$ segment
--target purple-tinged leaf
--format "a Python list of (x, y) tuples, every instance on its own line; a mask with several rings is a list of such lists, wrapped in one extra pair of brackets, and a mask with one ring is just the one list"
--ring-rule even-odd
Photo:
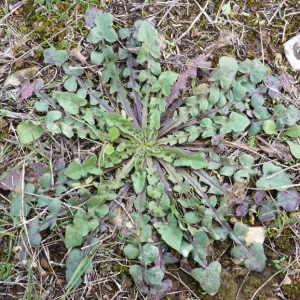
[(38, 218), (35, 218), (30, 224), (30, 226), (28, 230), (29, 245), (33, 247), (37, 247), (40, 245), (42, 237), (41, 236), (39, 230), (39, 222)]
[(137, 91), (134, 89), (138, 87), (135, 76), (136, 73), (134, 69), (133, 68), (135, 64), (136, 64), (132, 54), (130, 53), (128, 53), (127, 60), (127, 64), (129, 72), (129, 82), (130, 86), (132, 89), (132, 94), (131, 94), (134, 100), (136, 110), (137, 114), (137, 119), (140, 126), (142, 123), (142, 107), (139, 95)]
[[(133, 185), (129, 183), (126, 183), (121, 189), (118, 193), (117, 198), (116, 196), (115, 201), (111, 201), (108, 207), (109, 207), (109, 212), (113, 212), (123, 201), (125, 196), (131, 187)], [(103, 222), (109, 219), (109, 215), (107, 215), (103, 217), (101, 221)]]
[(185, 186), (184, 186), (182, 181), (179, 175), (176, 171), (173, 166), (166, 162), (166, 161), (159, 159), (158, 161), (160, 162), (167, 172), (169, 174), (175, 179), (177, 184), (181, 187), (185, 194), (188, 195), (188, 191), (187, 191)]
[(51, 48), (44, 49), (43, 56), (44, 54), (44, 63), (47, 63), (54, 64), (58, 67), (62, 66), (67, 60), (68, 60), (69, 56), (68, 52), (65, 50), (57, 50), (53, 47), (49, 47)]
[(218, 195), (222, 195), (224, 194), (221, 186), (217, 180), (214, 180), (214, 177), (210, 176), (205, 172), (201, 170), (193, 170), (193, 173), (198, 174), (196, 175), (200, 176), (200, 181), (204, 182), (204, 183), (209, 185), (210, 187), (209, 193), (218, 194)]
[(257, 205), (258, 203), (258, 205), (262, 203), (262, 201), (266, 195), (266, 191), (262, 190), (260, 190), (256, 191), (256, 192), (253, 199), (254, 200)]
[(287, 74), (281, 74), (279, 77), (280, 80), (282, 84), (284, 90), (290, 94), (292, 94), (295, 88), (295, 83), (294, 85), (295, 80), (293, 76), (289, 74), (285, 73)]
[(99, 9), (95, 6), (91, 6), (89, 7), (88, 7), (84, 15), (85, 23), (86, 27), (89, 29), (93, 28), (95, 26), (94, 22), (96, 18), (102, 14), (103, 14), (103, 11)]
[(179, 127), (184, 122), (186, 127), (187, 123), (185, 120), (190, 113), (196, 105), (198, 105), (202, 100), (202, 98), (201, 98), (193, 104), (186, 112), (182, 114), (176, 119), (166, 123), (166, 125), (159, 130), (158, 136), (161, 137), (172, 131), (172, 129)]
[(202, 67), (209, 68), (211, 65), (211, 63), (206, 61), (208, 57), (208, 55), (200, 54), (196, 59), (192, 61), (191, 65), (186, 72), (183, 73), (178, 79), (176, 83), (172, 86), (170, 94), (166, 99), (165, 97), (166, 105), (166, 109), (172, 102), (172, 101), (178, 97), (180, 91), (186, 89), (186, 87), (187, 81), (190, 77), (195, 78), (197, 74), (197, 68)]
[(248, 270), (252, 271), (261, 272), (265, 269), (266, 265), (266, 257), (263, 248), (262, 244), (257, 242), (258, 243), (254, 243), (249, 249), (249, 252), (247, 253), (246, 258), (244, 262), (244, 264)]
[(172, 281), (169, 279), (167, 279), (161, 282), (161, 286), (156, 288), (151, 288), (150, 291), (150, 295), (149, 299), (154, 300), (159, 300), (163, 298), (171, 291), (172, 287)]
[(166, 265), (167, 264), (174, 264), (178, 262), (179, 261), (172, 253), (168, 252), (163, 254), (163, 259)]
[(55, 163), (53, 170), (55, 172), (59, 172), (65, 169), (65, 162), (63, 158), (59, 158)]
[(134, 114), (129, 101), (127, 98), (127, 93), (125, 89), (123, 87), (121, 82), (119, 78), (119, 75), (121, 70), (115, 66), (114, 62), (109, 62), (105, 64), (105, 67), (102, 73), (102, 77), (105, 82), (108, 82), (110, 78), (111, 79), (111, 83), (110, 92), (111, 94), (116, 92), (117, 100), (119, 102), (121, 102), (128, 116), (131, 117), (136, 128), (141, 129), (136, 117)]
[(48, 172), (48, 167), (46, 164), (39, 162), (35, 164), (34, 164), (32, 168), (27, 173), (25, 178), (26, 182), (35, 182), (39, 181), (40, 177), (47, 172)]
[(0, 178), (0, 189), (13, 191), (19, 184), (21, 182), (22, 176), (22, 168), (21, 168), (7, 174), (5, 172)]
[(269, 89), (268, 93), (271, 98), (275, 98), (280, 95), (279, 91), (282, 89), (282, 84), (280, 79), (276, 76), (269, 74), (268, 74), (264, 76), (263, 80), (266, 85)]
[(266, 257), (264, 253), (263, 247), (261, 243), (255, 243), (250, 247), (248, 248), (242, 245), (235, 245), (231, 250), (231, 254), (235, 259), (240, 260), (244, 260), (244, 264), (248, 270), (253, 271), (262, 272), (264, 269), (266, 265)]
[[(91, 96), (102, 106), (105, 111), (110, 112), (114, 112), (113, 108), (112, 108), (99, 98), (93, 91), (89, 91), (90, 96)], [(81, 87), (87, 91), (89, 90), (89, 88), (84, 81), (83, 81), (77, 76), (76, 75), (73, 71), (74, 70), (69, 69), (69, 71), (77, 80)]]
[(236, 215), (240, 217), (241, 216), (245, 216), (248, 212), (249, 208), (249, 204), (248, 203), (244, 203), (240, 205), (236, 208)]
[(258, 217), (261, 222), (265, 222), (270, 220), (274, 218), (276, 215), (277, 209), (276, 205), (275, 205), (271, 203), (260, 203), (261, 207), (258, 213)]
[[(165, 263), (163, 255), (163, 251), (162, 244), (160, 244), (157, 246), (158, 250), (158, 255), (155, 262), (155, 266), (159, 268), (160, 268), (164, 275), (166, 271)], [(159, 236), (159, 242), (162, 242), (161, 236), (158, 233), (157, 236)]]
[(44, 85), (44, 82), (42, 78), (38, 78), (34, 80), (34, 91), (36, 92), (42, 89)]
[(300, 202), (300, 194), (296, 191), (291, 189), (289, 190), (278, 192), (277, 197), (277, 204), (285, 209), (286, 211), (291, 212), (297, 209), (298, 209)]
[(21, 86), (21, 98), (23, 99), (27, 99), (31, 97), (33, 93), (34, 87), (33, 89), (33, 85), (29, 82), (31, 81), (26, 80)]
[(145, 284), (143, 280), (143, 272), (144, 268), (138, 265), (132, 265), (129, 270), (129, 271), (135, 282), (140, 292), (144, 294), (149, 294), (150, 290), (149, 289)]
[(220, 277), (222, 268), (220, 263), (217, 261), (215, 261), (211, 263), (205, 269), (203, 268), (196, 268), (192, 270), (191, 274), (193, 278), (199, 282), (201, 286), (208, 294), (212, 296), (216, 294), (218, 291), (220, 287), (221, 279)]
[(165, 188), (165, 192), (168, 194), (169, 189), (170, 191), (170, 186), (168, 182), (160, 165), (156, 159), (153, 159), (153, 162), (156, 167), (158, 173), (160, 177), (161, 182), (164, 184)]

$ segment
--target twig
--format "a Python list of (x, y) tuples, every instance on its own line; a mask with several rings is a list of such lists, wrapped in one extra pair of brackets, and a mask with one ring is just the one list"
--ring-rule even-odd
[(261, 45), (262, 59), (262, 63), (264, 64), (265, 57), (264, 56), (264, 51), (263, 40), (262, 36), (261, 27), (259, 28), (260, 30), (260, 39)]
[[(200, 11), (201, 9), (201, 11), (191, 24), (187, 30), (175, 41), (175, 45), (176, 44), (187, 34), (188, 34), (191, 29), (198, 21), (203, 13), (203, 11), (204, 11), (202, 7), (201, 7)], [(206, 2), (205, 8), (207, 7), (207, 3)], [(198, 4), (197, 1), (196, 3)]]
[(193, 1), (196, 3), (200, 10), (210, 23), (213, 26), (216, 22), (217, 24), (217, 21), (213, 21), (210, 17), (206, 12), (205, 9), (206, 9), (209, 2), (209, 1), (206, 2), (204, 10), (201, 6), (196, 0)]
[(163, 16), (157, 25), (158, 28), (160, 25), (164, 20), (169, 13), (175, 5), (176, 3), (177, 5), (178, 0), (175, 0), (171, 5), (164, 15)]
[[(262, 288), (270, 281), (276, 276), (281, 273), (283, 272), (283, 270), (279, 270), (279, 271), (272, 275), (269, 279), (264, 282), (266, 283), (261, 284), (263, 285), (259, 287), (253, 295), (250, 300), (254, 300), (255, 297)], [(288, 265), (287, 268), (291, 267), (297, 260), (296, 258), (295, 260)]]
[(28, 1), (27, 0), (23, 0), (25, 1), (22, 1), (15, 5), (15, 7), (13, 7), (11, 11), (3, 17), (0, 21), (0, 27), (3, 24), (5, 19), (6, 19), (11, 15), (17, 10), (24, 4)]
[(236, 300), (238, 300), (239, 295), (247, 279), (250, 272), (250, 270), (249, 270), (246, 275), (238, 291), (236, 296)]
[(269, 279), (265, 281), (265, 283), (260, 286), (253, 295), (250, 300), (254, 300), (255, 297), (260, 290), (271, 280), (276, 276), (282, 272), (282, 270), (279, 270), (279, 271), (272, 275)]
[(286, 0), (283, 1), (283, 2), (278, 5), (278, 7), (273, 15), (269, 21), (268, 19), (269, 25), (271, 23), (273, 19), (281, 8), (286, 1)]
[(27, 117), (28, 117), (28, 115), (23, 113), (17, 113), (5, 110), (0, 110), (0, 115), (2, 115), (2, 114), (6, 117), (19, 119), (23, 119)]
[(171, 273), (167, 271), (166, 274), (167, 274), (173, 277), (178, 280), (179, 280), (180, 283), (193, 295), (196, 299), (200, 300), (196, 294), (183, 282), (179, 276), (178, 274), (178, 277), (177, 277)]

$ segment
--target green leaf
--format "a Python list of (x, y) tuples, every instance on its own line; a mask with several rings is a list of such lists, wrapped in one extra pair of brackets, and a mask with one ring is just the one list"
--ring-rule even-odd
[(240, 156), (239, 161), (242, 165), (243, 166), (246, 168), (250, 169), (252, 168), (254, 163), (254, 159), (251, 155), (247, 154), (246, 155), (245, 153)]
[(45, 122), (48, 123), (53, 122), (58, 120), (62, 117), (62, 113), (59, 111), (50, 111), (49, 113), (48, 111), (46, 118), (45, 117)]
[(193, 245), (183, 240), (181, 244), (181, 246), (179, 250), (177, 251), (184, 257), (188, 257), (189, 253), (193, 250)]
[(35, 104), (35, 109), (40, 112), (43, 112), (48, 111), (49, 105), (47, 102), (43, 101), (36, 101)]
[(151, 212), (154, 217), (162, 217), (166, 216), (167, 213), (162, 209), (161, 205), (159, 205), (154, 201), (150, 201), (148, 205), (149, 211)]
[(176, 73), (170, 71), (166, 71), (162, 73), (161, 73), (156, 83), (152, 86), (150, 91), (153, 92), (158, 92), (160, 89), (165, 97), (170, 95), (170, 89), (173, 84), (176, 80), (178, 76)]
[(230, 14), (231, 10), (230, 0), (228, 3), (224, 4), (221, 8), (222, 13), (225, 15), (226, 15)]
[(158, 40), (158, 34), (156, 30), (149, 22), (143, 21), (138, 32), (137, 39), (142, 42), (143, 42), (148, 52), (155, 58), (159, 58), (160, 56), (160, 50), (157, 42)]
[[(175, 159), (173, 164), (175, 167), (178, 166), (189, 166), (194, 169), (196, 170), (201, 169), (207, 166), (209, 164), (208, 163), (202, 155), (200, 154), (189, 155), (185, 154), (178, 150), (177, 152), (176, 150), (176, 154), (178, 157), (179, 158)], [(173, 152), (171, 151), (170, 151), (166, 149), (166, 152)]]
[(75, 247), (81, 245), (83, 241), (83, 237), (80, 233), (80, 229), (78, 226), (72, 225), (71, 224), (66, 226), (65, 239), (65, 244), (67, 248)]
[(134, 189), (137, 194), (141, 193), (145, 185), (146, 179), (146, 172), (144, 171), (138, 171), (140, 172), (135, 172), (132, 176), (133, 186), (134, 184)]
[(163, 281), (164, 274), (160, 268), (158, 267), (153, 267), (147, 270), (146, 268), (143, 273), (145, 281), (146, 282), (152, 285), (161, 285), (162, 279)]
[[(96, 208), (94, 212), (95, 212), (95, 214), (99, 217), (97, 218), (101, 218), (103, 217), (109, 213), (109, 209), (107, 205), (101, 205), (101, 206)], [(99, 203), (99, 198), (98, 201)]]
[(209, 91), (209, 94), (208, 101), (210, 104), (214, 104), (218, 102), (220, 94), (220, 91), (218, 86), (216, 85), (212, 85), (212, 86)]
[(255, 243), (249, 248), (249, 252), (248, 252), (245, 260), (244, 263), (247, 269), (251, 271), (261, 272), (265, 269), (266, 265), (266, 257), (264, 253), (263, 247), (261, 243)]
[[(29, 204), (25, 201), (25, 203), (22, 198), (21, 200), (21, 196), (20, 194), (16, 194), (12, 200), (10, 206), (10, 214), (14, 216), (27, 216), (29, 213), (31, 208)], [(21, 204), (22, 202), (22, 206)]]
[(148, 224), (142, 228), (140, 233), (139, 240), (140, 243), (146, 242), (147, 240), (151, 238), (152, 234), (152, 226)]
[(236, 223), (234, 226), (234, 233), (239, 236), (242, 236), (248, 232), (249, 230), (248, 226), (244, 224), (240, 223)]
[(135, 245), (129, 244), (125, 246), (123, 250), (125, 255), (130, 259), (136, 259), (138, 257), (139, 253), (140, 253), (138, 248)]
[(269, 113), (267, 108), (262, 106), (257, 106), (253, 111), (254, 116), (259, 119), (270, 119), (272, 117)]
[(192, 270), (191, 273), (192, 277), (199, 282), (201, 286), (208, 294), (212, 296), (216, 294), (219, 290), (221, 281), (220, 278), (221, 270), (222, 268), (219, 262), (215, 261), (215, 262), (210, 263), (208, 267), (206, 269), (198, 268)]
[(76, 95), (72, 93), (66, 92), (58, 92), (56, 93), (55, 94), (56, 98), (59, 104), (63, 107), (65, 111), (71, 114), (77, 114), (79, 113), (79, 109), (81, 106), (85, 106), (87, 104), (87, 100)]
[(77, 81), (77, 80), (74, 76), (70, 75), (72, 76), (68, 76), (68, 77), (64, 82), (64, 88), (69, 92), (74, 92), (76, 91), (78, 86)]
[(77, 180), (81, 178), (81, 168), (80, 159), (76, 158), (78, 159), (73, 160), (69, 166), (65, 169), (64, 174), (70, 178), (74, 180)]
[(61, 208), (61, 201), (57, 198), (56, 198), (52, 199), (52, 200), (48, 207), (48, 211), (53, 214), (55, 214), (59, 212)]
[(263, 125), (263, 129), (266, 134), (276, 134), (276, 126), (274, 121), (272, 120), (267, 120), (265, 121), (264, 121)]
[(48, 205), (52, 202), (52, 198), (48, 196), (40, 195), (38, 198), (37, 202), (39, 207), (43, 207)]
[(155, 61), (151, 59), (149, 62), (150, 62), (150, 68), (152, 73), (157, 76), (161, 73), (161, 68), (160, 63), (156, 62)]
[(81, 168), (81, 176), (85, 177), (89, 174), (88, 173), (96, 175), (99, 175), (99, 168), (97, 166), (97, 156), (93, 155), (84, 162)]
[(114, 145), (109, 144), (105, 149), (105, 155), (106, 153), (109, 157), (113, 152), (114, 154), (114, 150), (115, 150), (113, 146)]
[(261, 82), (264, 76), (267, 72), (267, 69), (259, 60), (255, 59), (253, 60), (252, 61), (252, 65), (250, 75), (250, 80), (255, 84)]
[(50, 173), (44, 173), (40, 179), (39, 182), (42, 188), (45, 189), (49, 189), (51, 185), (52, 181), (52, 177)]
[(157, 259), (159, 252), (158, 248), (155, 246), (151, 244), (146, 244), (141, 248), (141, 252), (139, 256), (139, 260), (143, 262), (144, 265), (148, 265), (152, 263)]
[(250, 74), (250, 79), (252, 82), (252, 83), (256, 84), (262, 81), (263, 78), (267, 71), (267, 69), (260, 61), (256, 59), (252, 60), (247, 59), (244, 61), (240, 62), (239, 67), (239, 71), (245, 74)]
[(134, 224), (139, 224), (139, 227), (142, 228), (149, 222), (150, 218), (150, 216), (144, 213), (144, 214), (140, 216), (137, 212), (133, 212), (131, 213), (131, 217), (133, 220)]
[(166, 225), (162, 223), (158, 222), (153, 225), (158, 229), (158, 231), (161, 235), (163, 240), (170, 246), (174, 249), (178, 251), (179, 251), (181, 244), (183, 234), (180, 228), (175, 224), (176, 225), (172, 224)]
[(30, 226), (28, 230), (28, 238), (31, 245), (31, 246), (36, 247), (37, 247), (40, 245), (42, 238), (40, 234), (40, 232), (39, 227), (40, 229), (39, 223), (39, 219), (37, 218), (30, 222)]
[(34, 124), (32, 121), (26, 120), (22, 122), (17, 126), (17, 132), (19, 137), (22, 144), (26, 144), (36, 140), (37, 139), (41, 137), (43, 133), (43, 129), (38, 125)]
[(300, 145), (298, 144), (296, 144), (290, 141), (287, 141), (287, 143), (289, 146), (290, 150), (292, 154), (296, 159), (300, 159)]
[(221, 86), (224, 90), (228, 90), (234, 79), (236, 75), (238, 69), (238, 65), (236, 59), (232, 57), (228, 57), (224, 56), (226, 57), (221, 57), (219, 61), (220, 74), (219, 77)]
[(236, 82), (233, 86), (233, 91), (232, 89), (233, 96), (235, 100), (240, 101), (244, 98), (247, 92), (246, 86), (245, 88), (240, 82)]
[[(287, 189), (292, 183), (286, 173), (282, 171), (282, 168), (275, 165), (271, 162), (267, 162), (263, 164), (263, 175), (256, 183), (257, 188), (261, 188), (266, 189), (266, 188), (275, 189), (279, 191), (283, 191)], [(282, 188), (284, 187), (282, 186), (288, 186), (286, 187)]]
[(240, 113), (232, 112), (229, 117), (230, 118), (226, 119), (222, 116), (218, 116), (213, 119), (217, 123), (223, 124), (223, 126), (220, 130), (221, 133), (228, 133), (232, 131), (235, 132), (241, 132), (245, 130), (246, 128), (250, 123), (249, 119), (244, 115)]
[(209, 245), (210, 243), (209, 239), (206, 233), (202, 231), (197, 231), (194, 236), (193, 239), (195, 245), (197, 249), (203, 249)]
[(113, 23), (113, 18), (112, 14), (109, 12), (101, 15), (97, 17), (96, 18), (94, 22), (96, 25), (90, 32), (87, 38), (90, 42), (94, 43), (98, 43), (105, 40), (111, 43), (116, 41), (117, 39), (117, 35), (114, 29), (111, 27)]
[(110, 127), (109, 133), (110, 141), (113, 142), (120, 136), (120, 133), (118, 129), (119, 128), (113, 127), (111, 129)]
[(58, 67), (62, 66), (67, 60), (68, 60), (69, 56), (68, 52), (65, 50), (57, 50), (53, 47), (51, 47), (46, 49), (45, 49), (43, 53), (44, 57), (44, 63), (48, 63), (52, 64), (53, 63)]
[(184, 215), (184, 217), (187, 223), (191, 224), (195, 224), (199, 222), (201, 219), (200, 215), (196, 212), (192, 211), (193, 212), (189, 212)]
[[(81, 250), (77, 249), (73, 249), (70, 253), (66, 261), (66, 278), (69, 283), (70, 281), (73, 276), (83, 257), (83, 254)], [(75, 285), (79, 285), (81, 282), (81, 278), (79, 277), (74, 284)]]
[(100, 52), (96, 51), (92, 51), (91, 54), (91, 60), (94, 64), (99, 65), (101, 65), (104, 59), (104, 54)]
[(288, 129), (280, 135), (284, 136), (287, 136), (296, 138), (300, 137), (300, 126), (298, 125), (296, 125)]

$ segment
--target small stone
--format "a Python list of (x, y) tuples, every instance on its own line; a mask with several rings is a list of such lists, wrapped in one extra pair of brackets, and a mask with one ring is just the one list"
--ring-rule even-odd
[(13, 249), (13, 252), (16, 253), (20, 252), (22, 250), (21, 246), (17, 245), (19, 246), (15, 246)]
[(285, 43), (284, 46), (286, 56), (293, 70), (300, 70), (300, 35), (297, 35)]
[(249, 231), (244, 235), (244, 237), (248, 246), (250, 246), (254, 244), (255, 243), (259, 243), (263, 244), (265, 238), (266, 232), (266, 230), (261, 226), (255, 226), (253, 227), (249, 227)]
[(291, 281), (290, 277), (286, 276), (288, 277), (285, 277), (282, 283), (282, 284), (287, 285), (291, 285), (292, 283), (292, 279)]

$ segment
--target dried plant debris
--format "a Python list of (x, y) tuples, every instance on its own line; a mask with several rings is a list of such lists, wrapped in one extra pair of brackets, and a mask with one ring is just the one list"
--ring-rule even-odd
[[(176, 288), (168, 273), (168, 265), (183, 266), (190, 280), (195, 280), (210, 299), (222, 290), (224, 271), (223, 255), (238, 270), (244, 265), (249, 271), (266, 272), (270, 270), (266, 263), (270, 250), (265, 246), (273, 232), (268, 224), (279, 226), (278, 232), (283, 232), (283, 224), (296, 225), (300, 200), (297, 161), (300, 157), (300, 113), (296, 99), (299, 95), (295, 78), (285, 71), (277, 75), (266, 66), (264, 52), (261, 59), (242, 59), (228, 55), (225, 47), (240, 50), (245, 33), (237, 34), (228, 27), (229, 18), (245, 9), (244, 5), (234, 4), (229, 1), (218, 8), (217, 4), (202, 7), (195, 1), (194, 5), (200, 10), (187, 28), (158, 31), (152, 18), (125, 23), (120, 16), (116, 17), (98, 4), (81, 11), (87, 36), (71, 50), (54, 45), (43, 49), (43, 63), (54, 67), (42, 70), (38, 78), (33, 76), (38, 69), (28, 75), (17, 71), (5, 83), (1, 98), (1, 118), (15, 130), (9, 135), (0, 127), (6, 136), (0, 143), (0, 150), (12, 156), (28, 151), (26, 167), (17, 157), (15, 167), (11, 168), (1, 162), (0, 188), (8, 204), (3, 209), (12, 222), (22, 226), (16, 259), (34, 275), (37, 271), (42, 279), (59, 265), (58, 285), (67, 280), (63, 294), (59, 298), (65, 299), (95, 275), (112, 279), (117, 287), (121, 286), (118, 280), (131, 283), (119, 289), (121, 294), (129, 287), (149, 299), (162, 299)], [(202, 49), (189, 42), (189, 37), (197, 36), (192, 27), (201, 19), (202, 14), (211, 26), (218, 26), (219, 38)], [(6, 264), (0, 271), (0, 281), (12, 277), (10, 267)], [(173, 18), (181, 4), (174, 1), (160, 22), (169, 14)], [(276, 258), (273, 263), (284, 273), (288, 273), (288, 268), (282, 266), (286, 257)], [(50, 256), (45, 243), (53, 243), (62, 251)], [(53, 70), (63, 78), (52, 83), (43, 74), (51, 75)], [(266, 44), (269, 37), (264, 35), (257, 41), (260, 51)], [(120, 277), (111, 276), (111, 266), (120, 260), (127, 261), (114, 266)], [(150, 11), (154, 6), (149, 3), (138, 5), (139, 9)], [(41, 248), (47, 259), (36, 261), (36, 254)], [(179, 47), (193, 49), (186, 55), (179, 55)], [(125, 14), (126, 8), (133, 14), (136, 10), (123, 5), (119, 11)], [(11, 86), (18, 89), (18, 95), (12, 100)], [(95, 272), (95, 259), (105, 262)], [(168, 41), (171, 32), (180, 43)], [(297, 45), (292, 49), (296, 59), (298, 55)], [(7, 145), (11, 145), (19, 151), (10, 151)], [(191, 3), (184, 6), (189, 11)], [(17, 107), (17, 112), (12, 111), (11, 107)]]

